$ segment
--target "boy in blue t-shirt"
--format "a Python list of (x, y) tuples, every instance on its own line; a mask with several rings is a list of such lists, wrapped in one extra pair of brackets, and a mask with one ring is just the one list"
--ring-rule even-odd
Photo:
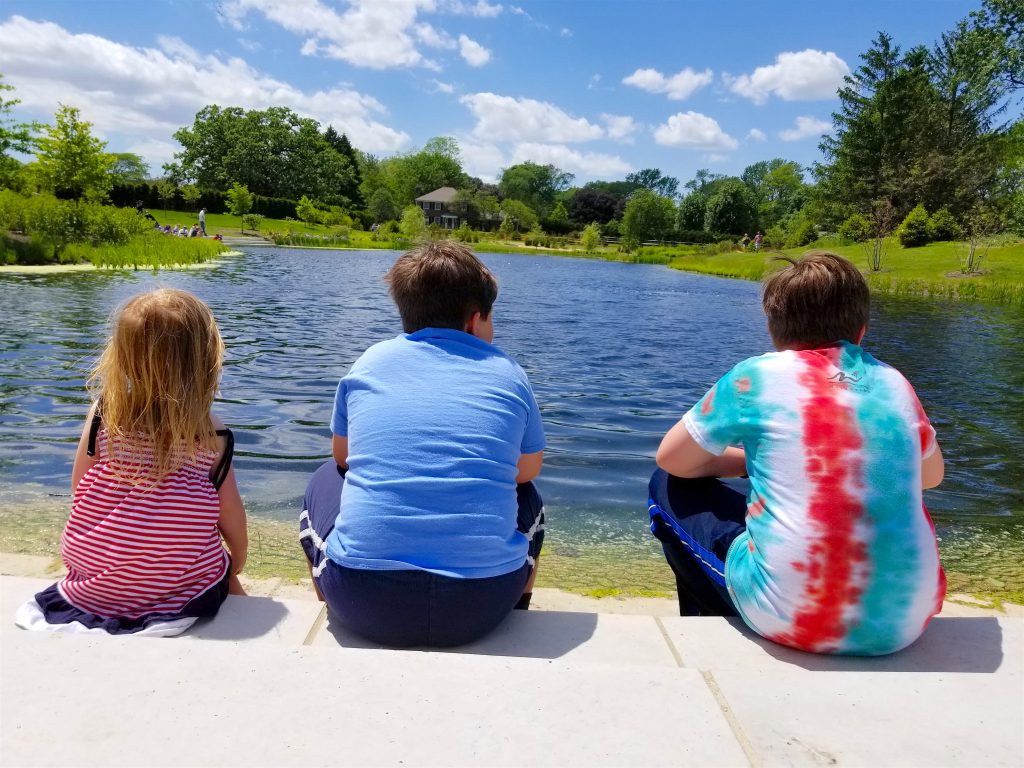
[(301, 539), (318, 590), (339, 622), (358, 634), (391, 646), (451, 646), (473, 641), (490, 631), (515, 607), (528, 607), (543, 537), (544, 519), (541, 500), (531, 481), (539, 474), (545, 440), (538, 405), (523, 368), (492, 344), (497, 282), (488, 269), (465, 247), (449, 241), (425, 244), (401, 256), (385, 277), (401, 316), (405, 334), (372, 346), (357, 360), (339, 384), (331, 423), (333, 460), (322, 466), (310, 481), (300, 522)]

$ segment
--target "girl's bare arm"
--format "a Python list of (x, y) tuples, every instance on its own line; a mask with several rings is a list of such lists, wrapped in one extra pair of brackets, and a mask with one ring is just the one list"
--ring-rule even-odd
[(95, 462), (95, 458), (87, 455), (90, 429), (97, 404), (93, 403), (88, 412), (82, 434), (79, 442), (74, 461), (71, 479), (71, 489), (73, 494), (76, 490), (79, 482), (88, 470), (92, 467)]

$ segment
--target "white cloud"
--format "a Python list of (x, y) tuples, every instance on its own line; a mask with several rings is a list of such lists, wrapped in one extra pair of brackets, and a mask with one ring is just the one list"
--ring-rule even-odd
[(726, 81), (732, 91), (759, 104), (764, 104), (771, 94), (787, 101), (799, 101), (835, 98), (836, 90), (843, 84), (843, 78), (851, 72), (846, 63), (833, 52), (823, 52), (812, 48), (798, 52), (785, 52), (778, 55), (774, 64), (757, 68), (752, 73), (733, 78), (726, 76)]
[(440, 81), (435, 79), (432, 82), (438, 92), (449, 94), (454, 93), (455, 89), (454, 85), (449, 83)]
[(348, 134), (354, 145), (369, 152), (392, 152), (408, 144), (410, 136), (375, 119), (387, 110), (375, 99), (344, 86), (309, 92), (255, 70), (241, 58), (200, 54), (176, 38), (160, 38), (161, 49), (131, 47), (92, 34), (73, 34), (53, 22), (38, 22), (15, 16), (0, 24), (0, 70), (15, 88), (24, 108), (42, 115), (53, 114), (59, 102), (81, 108), (84, 119), (94, 122), (98, 134), (108, 139), (112, 134), (130, 135), (137, 146), (161, 148), (145, 158), (157, 169), (166, 158), (167, 143), (175, 130), (192, 123), (196, 112), (211, 103), (257, 109), (283, 105)]
[(512, 151), (512, 163), (531, 161), (541, 164), (552, 164), (564, 170), (592, 177), (620, 176), (632, 171), (633, 167), (617, 156), (591, 152), (581, 152), (561, 144), (534, 143), (529, 142), (517, 144)]
[(496, 182), (502, 168), (506, 167), (509, 163), (503, 150), (493, 143), (477, 141), (471, 137), (457, 136), (465, 172), (469, 175), (479, 177), (485, 182), (492, 183)]
[(700, 113), (690, 111), (683, 113), (678, 113), (669, 117), (666, 123), (657, 127), (654, 132), (655, 141), (662, 145), (707, 150), (735, 149), (739, 144), (734, 138), (725, 133), (714, 119)]
[(625, 143), (633, 143), (632, 134), (641, 127), (631, 116), (621, 116), (604, 113), (600, 115), (601, 120), (605, 123), (607, 136), (611, 139), (621, 141)]
[[(341, 12), (318, 0), (292, 0), (286, 3), (275, 0), (226, 0), (220, 6), (221, 12), (231, 25), (241, 25), (249, 12), (258, 12), (268, 20), (295, 34), (308, 37), (304, 47), (309, 47), (321, 55), (345, 61), (355, 66), (376, 69), (415, 67), (438, 68), (437, 63), (423, 56), (417, 48), (414, 36), (419, 32), (415, 23), (420, 10), (434, 10), (435, 0), (351, 0), (348, 8)], [(316, 41), (313, 49), (308, 40)]]
[(572, 30), (566, 27), (560, 29), (559, 35), (564, 38), (570, 38), (574, 36)]
[(491, 53), (488, 49), (474, 41), (464, 34), (460, 34), (458, 41), (460, 54), (466, 62), (472, 66), (477, 67), (482, 66), (490, 60)]
[(485, 92), (463, 96), (460, 101), (469, 107), (478, 121), (473, 129), (473, 135), (484, 141), (535, 142), (579, 142), (602, 138), (604, 131), (600, 126), (590, 123), (586, 119), (573, 117), (552, 104), (525, 98), (516, 98)]
[(239, 37), (235, 39), (243, 49), (250, 52), (256, 52), (262, 49), (262, 45), (258, 42), (247, 38)]
[(503, 14), (504, 8), (502, 5), (489, 3), (484, 0), (479, 0), (475, 3), (462, 2), (458, 0), (445, 3), (442, 10), (458, 15), (468, 15), (480, 18), (493, 18)]
[(674, 75), (666, 76), (654, 69), (638, 69), (632, 74), (623, 79), (623, 84), (631, 85), (651, 93), (663, 93), (673, 100), (684, 100), (698, 90), (711, 83), (713, 79), (713, 72), (709, 69), (699, 72), (688, 67)]
[(831, 130), (832, 126), (829, 122), (815, 118), (806, 116), (798, 116), (795, 121), (795, 127), (781, 131), (778, 136), (785, 141), (795, 141), (814, 136), (818, 136)]
[(705, 160), (710, 163), (720, 164), (726, 161), (730, 158), (728, 156), (717, 153), (710, 153), (705, 156)]
[(602, 78), (600, 74), (593, 74), (589, 80), (587, 86), (587, 90), (592, 90), (598, 86)]
[(428, 23), (424, 22), (416, 25), (414, 28), (415, 35), (419, 41), (428, 46), (436, 48), (453, 49), (457, 47), (455, 40), (445, 32), (438, 30)]
[(761, 130), (757, 128), (751, 128), (747, 135), (747, 139), (753, 141), (759, 142), (763, 142), (767, 141), (767, 137), (765, 133)]

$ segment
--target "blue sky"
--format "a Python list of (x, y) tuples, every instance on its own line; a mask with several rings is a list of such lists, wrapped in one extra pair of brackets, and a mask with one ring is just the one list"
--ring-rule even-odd
[(780, 156), (808, 166), (820, 158), (817, 145), (839, 103), (833, 95), (845, 72), (854, 69), (879, 30), (886, 30), (902, 47), (931, 43), (980, 4), (961, 0), (791, 0), (786, 2), (557, 0), (545, 2), (480, 0), (121, 0), (3, 0), (0, 11), (0, 70), (23, 103), (14, 112), (19, 119), (50, 120), (58, 102), (78, 106), (112, 151), (137, 151), (157, 173), (177, 148), (171, 135), (207, 103), (257, 108), (281, 104), (347, 133), (357, 147), (381, 156), (414, 149), (434, 135), (457, 137), (467, 171), (490, 180), (515, 161), (551, 162), (577, 175), (577, 181), (623, 178), (631, 170), (654, 166), (685, 181), (699, 168), (735, 175), (753, 161)]

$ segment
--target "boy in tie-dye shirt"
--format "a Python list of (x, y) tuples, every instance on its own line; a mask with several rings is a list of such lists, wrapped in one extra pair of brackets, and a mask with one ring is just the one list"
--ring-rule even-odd
[[(922, 501), (922, 490), (941, 483), (944, 465), (934, 432), (911, 385), (898, 371), (876, 360), (859, 346), (868, 324), (869, 292), (861, 273), (844, 258), (816, 251), (767, 278), (762, 300), (776, 352), (745, 360), (723, 376), (665, 437), (657, 453), (659, 469), (651, 480), (650, 507), (652, 530), (662, 541), (679, 586), (681, 613), (738, 613), (755, 632), (777, 642), (811, 652), (868, 655), (892, 653), (913, 643), (941, 607), (946, 588), (933, 525)], [(749, 489), (721, 478), (749, 475)]]

